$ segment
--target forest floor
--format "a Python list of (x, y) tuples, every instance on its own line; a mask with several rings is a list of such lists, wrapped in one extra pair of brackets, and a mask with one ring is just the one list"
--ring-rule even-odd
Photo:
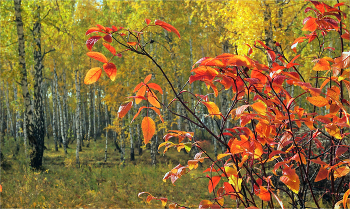
[[(28, 159), (26, 159), (24, 149), (20, 146), (20, 151), (14, 157), (15, 149), (14, 139), (5, 139), (1, 146), (4, 157), (1, 161), (0, 182), (2, 189), (0, 196), (0, 208), (163, 208), (160, 200), (154, 200), (149, 203), (145, 201), (147, 194), (142, 194), (143, 200), (137, 196), (139, 192), (148, 192), (157, 197), (168, 197), (169, 203), (174, 202), (187, 207), (197, 208), (200, 201), (206, 199), (213, 200), (213, 194), (208, 193), (208, 179), (203, 171), (211, 163), (207, 160), (201, 167), (191, 171), (176, 181), (174, 187), (169, 178), (165, 183), (162, 179), (166, 173), (179, 164), (186, 165), (188, 160), (193, 159), (194, 151), (186, 154), (182, 151), (178, 152), (172, 148), (163, 155), (162, 148), (157, 156), (157, 165), (152, 167), (149, 149), (143, 148), (143, 153), (140, 157), (135, 148), (135, 161), (130, 161), (130, 148), (126, 149), (124, 165), (120, 160), (120, 153), (116, 151), (114, 144), (110, 143), (108, 149), (107, 162), (104, 162), (105, 148), (105, 140), (90, 141), (90, 147), (83, 147), (80, 153), (80, 168), (76, 164), (75, 144), (70, 144), (66, 155), (61, 147), (56, 153), (52, 140), (45, 144), (47, 148), (44, 153), (43, 164), (43, 171), (35, 172), (30, 169)], [(234, 205), (235, 201), (225, 197), (225, 206)], [(289, 204), (283, 195), (277, 193), (284, 203)], [(222, 185), (222, 180), (218, 186)], [(321, 207), (326, 206), (321, 203)]]
[(114, 146), (111, 142), (108, 149), (107, 162), (104, 162), (105, 140), (91, 141), (90, 147), (83, 147), (80, 153), (80, 169), (76, 165), (75, 144), (70, 144), (66, 156), (60, 147), (58, 152), (54, 151), (53, 143), (46, 143), (47, 148), (44, 153), (43, 166), (42, 172), (33, 172), (28, 165), (28, 161), (25, 157), (23, 146), (15, 157), (14, 155), (15, 145), (14, 140), (5, 138), (2, 149), (4, 156), (2, 160), (3, 165), (1, 169), (1, 184), (3, 189), (0, 201), (0, 208), (108, 208), (163, 208), (160, 200), (153, 200), (149, 205), (145, 201), (147, 195), (143, 194), (143, 199), (137, 197), (139, 192), (148, 192), (157, 197), (167, 197), (171, 201), (175, 201), (179, 204), (197, 208), (200, 200), (210, 198), (207, 188), (208, 178), (197, 178), (206, 176), (202, 173), (202, 169), (194, 170), (177, 181), (174, 187), (169, 178), (166, 182), (162, 180), (165, 174), (178, 164), (186, 165), (188, 160), (193, 158), (194, 153), (185, 154), (184, 152), (178, 152), (174, 149), (169, 150), (163, 157), (162, 151), (157, 157), (157, 165), (152, 167), (149, 149), (144, 149), (141, 157), (135, 148), (135, 161), (130, 161), (130, 149), (126, 149), (124, 166), (120, 160), (120, 153), (114, 150)]

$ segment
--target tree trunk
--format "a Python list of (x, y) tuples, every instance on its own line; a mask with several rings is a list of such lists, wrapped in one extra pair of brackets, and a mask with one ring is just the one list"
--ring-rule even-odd
[(77, 116), (78, 116), (77, 119), (79, 120), (79, 124), (77, 129), (79, 133), (77, 134), (79, 134), (80, 142), (79, 151), (82, 151), (82, 146), (83, 134), (82, 125), (82, 121), (81, 116), (82, 118), (81, 109), (81, 98), (80, 96), (81, 82), (80, 83), (81, 78), (80, 73), (78, 73), (77, 78), (78, 85), (78, 89), (79, 97), (77, 97), (78, 101), (78, 105), (77, 106), (79, 109)]
[(57, 100), (58, 107), (59, 111), (60, 125), (60, 132), (62, 139), (62, 141), (64, 149), (64, 153), (67, 154), (67, 143), (64, 132), (63, 117), (63, 113), (61, 105), (60, 96), (58, 89), (58, 80), (56, 70), (56, 66), (54, 62), (54, 71), (55, 81), (55, 85)]
[(107, 160), (107, 156), (108, 140), (108, 108), (106, 103), (105, 106), (105, 115), (106, 129), (106, 133), (105, 148), (105, 157), (104, 161), (106, 162)]
[[(4, 142), (3, 139), (3, 129), (4, 131), (3, 126), (4, 120), (3, 107), (2, 100), (3, 102), (2, 94), (3, 90), (1, 89), (1, 85), (0, 88), (0, 150)], [(0, 151), (1, 153), (1, 149)], [(1, 162), (0, 164), (1, 166)]]
[(32, 33), (34, 40), (34, 57), (35, 67), (34, 65), (35, 70), (34, 83), (34, 135), (37, 142), (34, 146), (34, 150), (31, 154), (31, 166), (34, 168), (40, 168), (42, 165), (42, 161), (44, 149), (44, 122), (43, 107), (41, 91), (43, 77), (42, 76), (43, 63), (42, 62), (43, 57), (41, 51), (41, 22), (40, 11), (41, 9), (39, 5), (35, 5), (34, 16), (35, 21)]
[(10, 95), (9, 94), (9, 86), (7, 81), (6, 86), (6, 100), (7, 116), (7, 120), (6, 124), (7, 130), (7, 136), (9, 139), (9, 132), (11, 136), (14, 136), (14, 132), (12, 116), (10, 108), (9, 99)]
[[(46, 101), (46, 93), (47, 91), (46, 86), (44, 81), (42, 84), (42, 89), (41, 87), (42, 92), (41, 92), (43, 96), (42, 100), (43, 104), (43, 108), (44, 118), (43, 116), (44, 120), (45, 132), (44, 136), (48, 134), (48, 125), (47, 116)], [(48, 136), (47, 139), (48, 140), (49, 140)]]
[(20, 148), (19, 143), (19, 136), (20, 120), (20, 114), (17, 95), (17, 88), (16, 84), (13, 84), (14, 90), (14, 95), (15, 107), (17, 111), (16, 110), (15, 125), (15, 139), (16, 143), (15, 154), (16, 156), (18, 153)]
[(89, 147), (90, 143), (91, 131), (92, 128), (91, 113), (93, 107), (92, 98), (91, 85), (89, 85), (89, 101), (88, 116), (88, 124), (89, 122), (87, 137), (88, 142), (86, 146)]
[(69, 143), (68, 130), (68, 124), (69, 120), (67, 104), (67, 98), (66, 77), (66, 73), (64, 67), (63, 69), (63, 88), (62, 104), (63, 108), (62, 106), (63, 115), (62, 113), (63, 119), (63, 130), (64, 138), (65, 138), (67, 142), (67, 147)]
[(94, 137), (94, 141), (96, 142), (97, 135), (96, 124), (96, 105), (95, 98), (96, 88), (96, 84), (94, 84), (94, 87), (92, 97), (93, 105), (92, 103), (93, 111), (93, 121)]
[(140, 157), (143, 153), (141, 152), (143, 151), (142, 146), (142, 139), (143, 141), (140, 129), (140, 125), (138, 122), (137, 126), (138, 144), (139, 144), (138, 149), (138, 154)]
[(22, 89), (22, 94), (24, 101), (24, 106), (25, 110), (24, 111), (25, 119), (24, 124), (26, 132), (25, 132), (31, 144), (36, 144), (36, 140), (34, 136), (33, 114), (33, 110), (32, 103), (28, 89), (27, 75), (25, 57), (25, 46), (24, 31), (22, 18), (21, 13), (21, 0), (14, 0), (15, 12), (15, 19), (17, 28), (18, 42), (18, 49), (20, 72), (21, 80), (20, 84)]
[(100, 136), (101, 134), (101, 94), (100, 87), (98, 84), (97, 89), (97, 102), (96, 106), (97, 110), (97, 136)]
[(125, 142), (124, 144), (125, 137), (124, 130), (125, 122), (123, 119), (122, 124), (120, 138), (120, 139), (121, 155), (120, 156), (121, 163), (124, 167), (125, 163)]
[(75, 79), (76, 95), (76, 99), (77, 99), (75, 119), (76, 123), (76, 133), (77, 137), (76, 150), (76, 161), (77, 167), (80, 167), (79, 155), (80, 147), (80, 135), (81, 137), (80, 128), (80, 101), (80, 86), (79, 86), (77, 81), (78, 79), (78, 70), (76, 70), (75, 73)]
[(56, 93), (54, 86), (55, 86), (54, 83), (56, 82), (52, 82), (51, 84), (52, 100), (53, 105), (52, 108), (53, 111), (52, 112), (53, 117), (52, 120), (52, 128), (54, 141), (55, 147), (55, 151), (58, 151), (58, 145), (56, 131), (56, 96), (55, 91)]
[[(86, 140), (86, 134), (87, 130), (86, 123), (86, 114), (85, 103), (86, 102), (82, 102), (82, 130), (83, 130), (82, 134), (81, 147), (84, 147), (84, 140)], [(81, 99), (84, 101), (84, 97)], [(80, 84), (80, 81), (79, 82)]]

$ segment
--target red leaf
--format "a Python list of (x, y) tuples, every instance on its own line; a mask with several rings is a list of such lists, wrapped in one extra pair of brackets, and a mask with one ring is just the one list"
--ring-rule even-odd
[(85, 77), (84, 82), (86, 84), (90, 84), (94, 83), (100, 78), (102, 71), (102, 69), (98, 67), (97, 67), (90, 69), (87, 73)]
[(104, 46), (115, 56), (116, 56), (116, 49), (114, 47), (107, 43), (103, 43)]
[(267, 52), (269, 56), (270, 59), (274, 62), (276, 58), (275, 52), (271, 50), (267, 50)]
[(117, 73), (117, 69), (115, 65), (116, 64), (110, 63), (105, 63), (103, 66), (104, 70), (110, 79), (113, 81), (115, 80)]
[(101, 53), (97, 52), (88, 52), (87, 55), (92, 58), (101, 62), (106, 63), (108, 62), (107, 58)]
[(96, 27), (91, 27), (93, 28), (88, 29), (85, 35), (88, 35), (94, 32), (99, 32), (100, 30), (100, 29)]
[(155, 20), (155, 25), (158, 25), (162, 27), (166, 30), (170, 32), (174, 32), (179, 38), (181, 38), (180, 34), (176, 28), (169, 24), (163, 21), (159, 20)]
[(102, 36), (93, 36), (91, 37), (86, 41), (86, 45), (90, 52), (91, 50), (94, 45)]
[(249, 48), (247, 55), (247, 56), (251, 55), (253, 51), (251, 46), (250, 45), (245, 43), (245, 46), (246, 44)]
[(339, 146), (336, 151), (336, 157), (338, 157), (345, 153), (346, 151), (347, 153), (348, 147), (343, 146)]
[(149, 25), (151, 21), (151, 20), (146, 18), (145, 21), (147, 25)]
[(265, 49), (270, 50), (272, 50), (270, 48), (265, 45), (262, 41), (258, 40), (256, 41), (259, 42)]
[(219, 182), (221, 178), (221, 176), (213, 176), (209, 181), (208, 188), (210, 194)]
[(108, 34), (104, 36), (103, 39), (108, 42), (111, 43), (112, 42), (112, 38), (111, 34)]
[(131, 102), (128, 103), (120, 106), (118, 112), (118, 116), (119, 118), (123, 118), (128, 112), (131, 108), (133, 104), (132, 100)]
[(155, 133), (155, 124), (153, 120), (149, 117), (144, 117), (144, 119), (142, 121), (142, 125), (141, 125), (144, 138), (144, 143), (147, 144), (151, 139)]

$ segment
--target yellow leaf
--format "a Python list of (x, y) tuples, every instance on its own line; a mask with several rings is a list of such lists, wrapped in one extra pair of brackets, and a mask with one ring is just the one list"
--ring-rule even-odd
[(342, 139), (341, 135), (340, 130), (335, 124), (331, 123), (332, 124), (327, 124), (325, 128), (326, 130), (329, 134), (337, 139)]

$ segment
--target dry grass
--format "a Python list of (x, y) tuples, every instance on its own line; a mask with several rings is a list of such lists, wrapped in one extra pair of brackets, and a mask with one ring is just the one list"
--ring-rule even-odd
[(128, 148), (124, 167), (121, 163), (120, 154), (111, 146), (108, 151), (108, 160), (104, 163), (104, 140), (99, 140), (91, 143), (89, 148), (85, 147), (80, 153), (81, 167), (77, 168), (75, 162), (75, 146), (71, 144), (66, 157), (62, 148), (56, 153), (53, 149), (52, 143), (45, 145), (49, 148), (45, 151), (43, 160), (44, 168), (41, 172), (31, 172), (21, 146), (20, 154), (13, 158), (13, 141), (8, 140), (2, 148), (4, 156), (5, 169), (1, 169), (1, 183), (2, 189), (0, 206), (6, 208), (66, 208), (70, 207), (105, 208), (161, 208), (161, 201), (153, 201), (149, 204), (137, 197), (138, 192), (146, 191), (155, 196), (166, 197), (182, 205), (196, 207), (201, 199), (210, 199), (207, 189), (207, 179), (198, 177), (204, 176), (199, 170), (192, 171), (176, 182), (176, 186), (172, 185), (169, 179), (166, 183), (162, 181), (164, 174), (180, 163), (184, 165), (191, 156), (171, 149), (165, 156), (157, 155), (158, 164), (154, 167), (150, 165), (151, 160), (149, 150), (145, 150), (142, 156), (136, 155), (135, 162), (130, 162)]

